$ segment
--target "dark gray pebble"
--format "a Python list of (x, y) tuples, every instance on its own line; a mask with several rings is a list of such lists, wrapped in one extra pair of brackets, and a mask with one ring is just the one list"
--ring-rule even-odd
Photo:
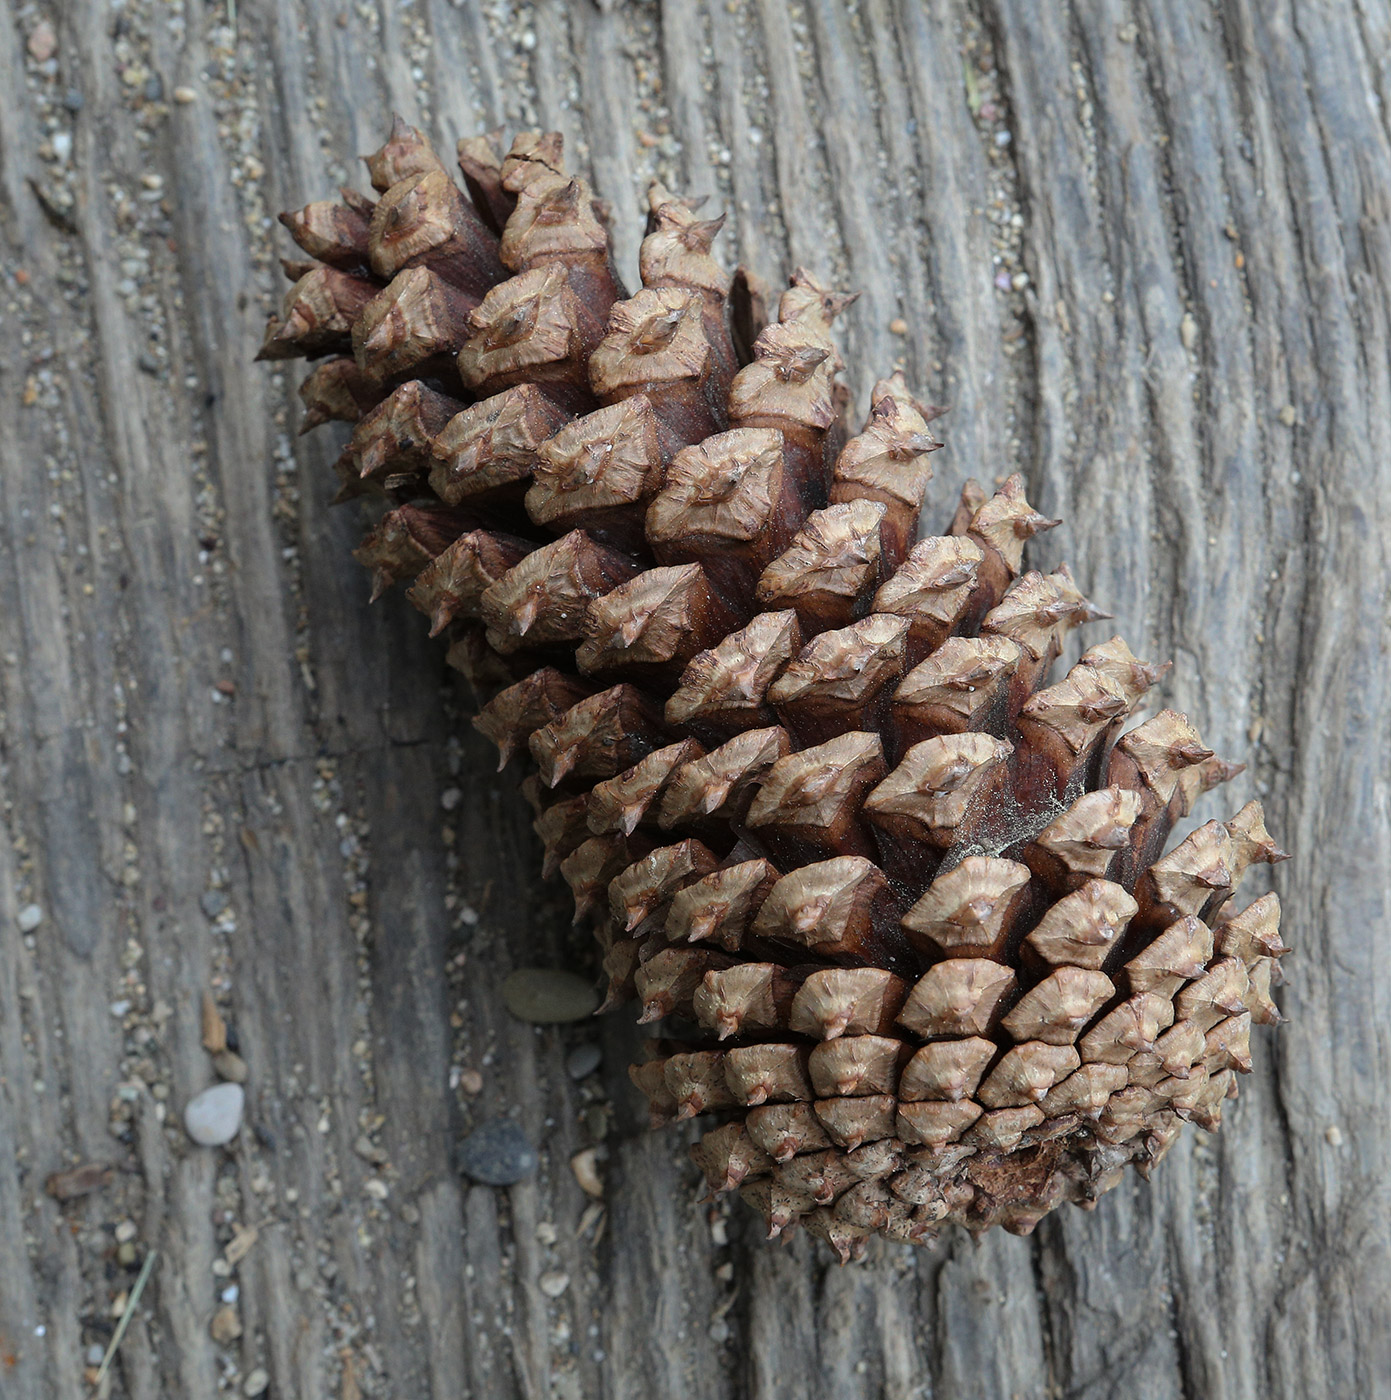
[(497, 1118), (488, 1120), (458, 1142), (456, 1150), (456, 1162), (459, 1170), (473, 1180), (484, 1184), (501, 1186), (513, 1184), (533, 1174), (538, 1166), (538, 1155), (520, 1127), (510, 1119)]
[(602, 1056), (599, 1046), (593, 1043), (583, 1043), (574, 1047), (566, 1057), (565, 1067), (570, 1077), (575, 1080), (583, 1079), (592, 1073), (599, 1067)]
[(507, 1009), (517, 1018), (534, 1023), (560, 1023), (580, 1020), (592, 1015), (600, 1002), (591, 980), (563, 970), (543, 968), (524, 968), (513, 972), (503, 981), (502, 996)]
[(200, 898), (200, 905), (206, 917), (214, 919), (221, 915), (227, 908), (230, 902), (228, 895), (224, 890), (207, 890)]

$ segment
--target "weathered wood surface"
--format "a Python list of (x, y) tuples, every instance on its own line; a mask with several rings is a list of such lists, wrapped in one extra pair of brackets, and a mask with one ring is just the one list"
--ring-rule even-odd
[[(160, 1254), (108, 1386), (137, 1400), (240, 1392), (260, 1367), (274, 1396), (511, 1397), (1331, 1397), (1391, 1395), (1391, 894), (1391, 7), (1382, 0), (1146, 0), (1040, 5), (1028, 0), (669, 0), (663, 4), (240, 1), (239, 5), (11, 3), (0, 37), (3, 224), (0, 632), (5, 839), (0, 872), (0, 1395), (70, 1398), (145, 1250)], [(1142, 653), (1176, 658), (1163, 698), (1190, 713), (1219, 752), (1251, 763), (1226, 803), (1258, 792), (1294, 861), (1276, 874), (1294, 946), (1284, 1029), (1258, 1034), (1257, 1068), (1215, 1140), (1187, 1134), (1155, 1178), (1044, 1222), (1034, 1238), (951, 1239), (929, 1254), (876, 1246), (867, 1264), (838, 1270), (807, 1246), (763, 1247), (746, 1215), (708, 1216), (678, 1135), (644, 1136), (622, 1071), (630, 1029), (537, 1031), (509, 1020), (495, 992), (509, 966), (568, 956), (559, 904), (533, 880), (536, 855), (521, 803), (451, 705), (440, 656), (399, 598), (366, 610), (352, 511), (330, 511), (329, 444), (294, 438), (296, 373), (250, 363), (287, 244), (266, 215), (353, 179), (395, 108), (443, 142), (498, 123), (558, 125), (619, 216), (618, 253), (632, 277), (644, 180), (659, 171), (731, 210), (725, 252), (776, 278), (797, 261), (865, 290), (843, 337), (856, 396), (894, 362), (951, 414), (928, 519), (943, 519), (963, 478), (1023, 469), (1043, 510), (1068, 517), (1037, 557), (1068, 560)], [(213, 1077), (198, 1025), (202, 992), (214, 990), (250, 1067), (248, 1126), (230, 1153), (191, 1147), (177, 1110)], [(466, 1185), (451, 1168), (451, 1143), (472, 1120), (513, 1105), (544, 1151), (539, 1177), (507, 1191)], [(589, 1097), (562, 1070), (567, 1048), (597, 1032), (605, 1043), (607, 1213), (585, 1231), (569, 1154), (592, 1140)], [(87, 1160), (116, 1166), (110, 1187), (61, 1207), (43, 1191), (47, 1173)], [(243, 1336), (219, 1347), (208, 1322), (232, 1283)], [(220, 1261), (235, 1222), (259, 1233), (230, 1276)], [(45, 919), (25, 938), (15, 920), (32, 903)], [(555, 1301), (537, 1280), (569, 1274)], [(114, 1229), (135, 1226), (123, 1264)]]

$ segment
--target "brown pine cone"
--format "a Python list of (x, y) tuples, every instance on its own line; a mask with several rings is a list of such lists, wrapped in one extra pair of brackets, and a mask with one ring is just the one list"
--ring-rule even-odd
[(1050, 527), (1012, 476), (993, 495), (969, 482), (946, 535), (917, 539), (937, 411), (914, 401), (900, 373), (876, 384), (863, 430), (849, 434), (831, 325), (848, 300), (799, 270), (765, 326), (747, 273), (731, 279), (709, 253), (720, 223), (654, 185), (638, 293), (627, 297), (612, 268), (603, 213), (586, 181), (564, 172), (559, 135), (524, 132), (505, 155), (483, 137), (459, 145), (467, 199), (419, 133), (398, 121), (385, 147), (367, 160), (378, 201), (353, 193), (281, 218), (313, 263), (286, 264), (295, 281), (261, 355), (318, 359), (302, 387), (307, 428), (333, 418), (357, 424), (336, 466), (344, 496), (377, 495), (389, 507), (358, 552), (378, 592), (402, 582), (484, 702), (475, 723), (508, 762), (529, 753), (546, 874), (561, 874), (602, 947), (611, 1005), (638, 998), (643, 1022), (666, 1021), (658, 1056), (630, 1071), (657, 1122), (709, 1114), (711, 1125), (691, 1152), (715, 1192), (738, 1189), (778, 1234), (799, 1221), (847, 1260), (873, 1233), (921, 1244), (947, 1222), (1025, 1232), (1063, 1200), (1089, 1207), (1132, 1163), (1146, 1176), (1188, 1119), (1211, 1131), (1249, 1064), (1250, 1024), (1279, 1021), (1270, 993), (1284, 947), (1273, 893), (1234, 913), (1229, 901), (1249, 864), (1282, 860), (1256, 802), (1164, 849), (1197, 797), (1241, 770), (1213, 756), (1184, 716), (1169, 710), (1120, 732), (1164, 669), (1137, 660), (1118, 636), (1094, 646), (1056, 683), (1048, 675), (1071, 630), (1101, 617), (1063, 566), (1047, 575), (1023, 568), (1027, 539)]

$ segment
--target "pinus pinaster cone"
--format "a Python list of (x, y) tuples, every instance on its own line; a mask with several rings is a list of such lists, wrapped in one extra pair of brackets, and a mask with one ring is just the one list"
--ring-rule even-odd
[(284, 264), (294, 282), (260, 356), (316, 360), (301, 389), (308, 428), (332, 418), (357, 425), (336, 466), (344, 498), (373, 494), (388, 507), (358, 551), (378, 593), (401, 582), (485, 703), (474, 722), (508, 761), (524, 757), (547, 873), (562, 875), (602, 946), (611, 1006), (637, 997), (642, 1021), (667, 1023), (652, 1059), (630, 1070), (656, 1122), (700, 1116), (711, 1125), (691, 1152), (714, 1192), (738, 1189), (778, 1235), (798, 1222), (850, 1259), (873, 1234), (924, 1243), (946, 1222), (1024, 1232), (1063, 1200), (1089, 1206), (1133, 1164), (1146, 1175), (1189, 1120), (1211, 1131), (1249, 1062), (1250, 1025), (1280, 1020), (1270, 995), (1283, 947), (1273, 893), (1231, 913), (1233, 891), (1250, 864), (1282, 859), (1254, 802), (1163, 850), (1199, 795), (1235, 774), (1173, 710), (1120, 731), (1165, 668), (1138, 661), (1119, 636), (1096, 644), (1054, 684), (1048, 674), (1071, 630), (1100, 617), (1067, 570), (1023, 571), (1025, 542), (1048, 527), (1014, 475), (992, 494), (970, 481), (945, 535), (917, 538), (935, 417), (896, 374), (876, 384), (863, 430), (848, 433), (831, 322), (848, 301), (798, 270), (767, 325), (752, 278), (725, 273), (709, 251), (722, 223), (654, 184), (637, 293), (629, 297), (611, 267), (605, 211), (584, 179), (564, 173), (559, 134), (524, 133), (503, 157), (497, 136), (459, 143), (466, 196), (419, 132), (400, 122), (367, 163), (377, 200), (351, 191), (281, 218), (311, 261)]

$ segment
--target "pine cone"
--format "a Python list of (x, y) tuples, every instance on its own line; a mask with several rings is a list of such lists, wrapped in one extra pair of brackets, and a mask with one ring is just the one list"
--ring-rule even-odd
[(378, 592), (401, 582), (484, 702), (475, 723), (508, 762), (527, 753), (546, 874), (560, 873), (601, 944), (611, 1006), (637, 997), (643, 1022), (666, 1022), (655, 1058), (630, 1070), (657, 1123), (708, 1114), (717, 1120), (691, 1151), (714, 1192), (738, 1189), (778, 1235), (799, 1221), (847, 1260), (875, 1233), (921, 1244), (946, 1222), (1025, 1233), (1063, 1200), (1089, 1207), (1133, 1165), (1146, 1176), (1188, 1119), (1211, 1131), (1249, 1064), (1250, 1024), (1278, 1022), (1279, 902), (1273, 893), (1232, 914), (1228, 902), (1248, 865), (1282, 859), (1254, 802), (1163, 852), (1171, 830), (1203, 793), (1241, 770), (1213, 756), (1184, 716), (1169, 710), (1120, 732), (1165, 668), (1139, 662), (1118, 636), (1094, 646), (1055, 684), (1048, 673), (1073, 628), (1100, 618), (1066, 569), (1024, 571), (1025, 542), (1050, 527), (1013, 476), (992, 495), (970, 481), (946, 535), (916, 538), (938, 411), (914, 401), (900, 373), (875, 384), (864, 430), (850, 436), (830, 325), (847, 301), (799, 269), (766, 325), (756, 283), (742, 270), (731, 279), (709, 253), (722, 222), (654, 185), (637, 295), (627, 296), (611, 268), (604, 212), (585, 180), (564, 173), (559, 134), (523, 133), (503, 157), (489, 137), (459, 143), (466, 199), (423, 138), (401, 121), (368, 162), (377, 202), (355, 193), (281, 217), (312, 262), (285, 264), (295, 282), (260, 354), (319, 359), (302, 387), (307, 428), (333, 418), (357, 424), (336, 466), (344, 498), (374, 494), (389, 507), (357, 553)]

